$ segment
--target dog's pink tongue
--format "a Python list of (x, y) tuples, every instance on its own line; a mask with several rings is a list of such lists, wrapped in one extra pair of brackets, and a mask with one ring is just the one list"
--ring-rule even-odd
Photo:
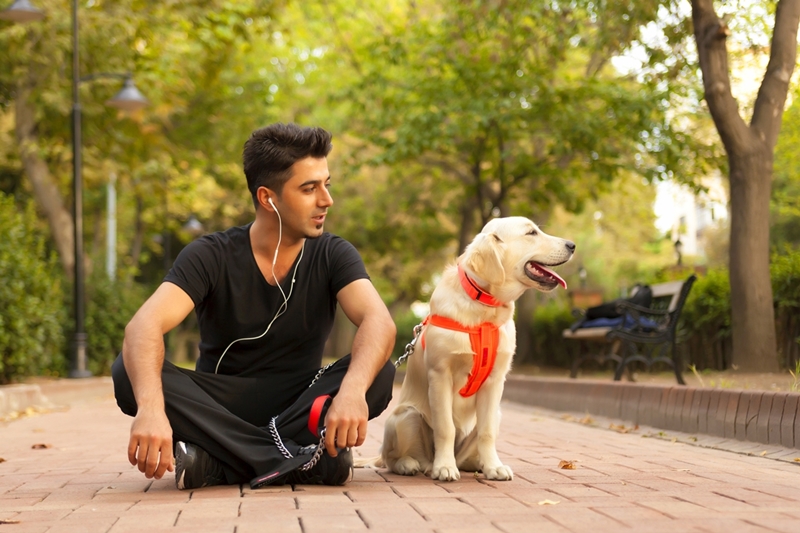
[(553, 271), (549, 269), (538, 263), (534, 263), (536, 267), (554, 278), (566, 291), (567, 285), (566, 281)]

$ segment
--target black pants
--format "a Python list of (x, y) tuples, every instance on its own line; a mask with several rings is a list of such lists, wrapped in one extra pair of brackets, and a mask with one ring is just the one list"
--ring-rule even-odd
[[(276, 427), (285, 447), (294, 455), (300, 447), (320, 442), (319, 438), (311, 432), (308, 426), (312, 405), (317, 398), (327, 395), (336, 396), (350, 362), (349, 355), (338, 361), (323, 374), (313, 386), (309, 387), (317, 371), (298, 377), (297, 383), (286, 383), (285, 377), (250, 378), (198, 372), (179, 368), (166, 360), (162, 370), (162, 382), (166, 412), (173, 431), (173, 442), (182, 441), (197, 445), (221, 462), (229, 484), (246, 483), (256, 476), (275, 470), (284, 459), (267, 427), (271, 418), (277, 416)], [(366, 394), (370, 420), (383, 412), (391, 399), (395, 368), (389, 361), (381, 370)], [(131, 385), (120, 354), (112, 366), (112, 374), (117, 404), (126, 415), (136, 416), (137, 406)], [(325, 412), (321, 412), (320, 423), (324, 420)], [(275, 391), (280, 391), (280, 397), (276, 396)]]

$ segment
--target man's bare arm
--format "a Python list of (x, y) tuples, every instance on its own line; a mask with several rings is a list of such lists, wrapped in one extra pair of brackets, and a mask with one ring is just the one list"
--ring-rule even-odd
[(131, 383), (137, 404), (137, 413), (132, 424), (128, 450), (128, 460), (149, 478), (160, 479), (166, 471), (173, 471), (172, 429), (166, 416), (161, 376), (165, 349), (162, 336), (179, 324), (195, 308), (191, 298), (176, 285), (165, 281), (137, 312), (126, 327), (123, 345), (123, 362)]
[(348, 370), (326, 416), (326, 449), (331, 456), (336, 456), (336, 448), (359, 446), (364, 442), (367, 434), (368, 408), (365, 395), (377, 375), (388, 360), (395, 342), (396, 328), (386, 306), (369, 280), (363, 279), (351, 283), (339, 291), (337, 299), (348, 319), (358, 327), (352, 347), (351, 360)]

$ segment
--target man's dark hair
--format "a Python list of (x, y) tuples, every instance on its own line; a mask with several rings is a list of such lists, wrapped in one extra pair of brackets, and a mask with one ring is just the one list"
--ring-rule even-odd
[(319, 127), (302, 127), (292, 123), (287, 124), (277, 123), (254, 131), (244, 145), (243, 156), (243, 168), (254, 203), (258, 205), (256, 193), (259, 187), (266, 187), (280, 195), (284, 184), (291, 178), (291, 166), (297, 161), (307, 157), (322, 158), (327, 156), (332, 147), (330, 133)]

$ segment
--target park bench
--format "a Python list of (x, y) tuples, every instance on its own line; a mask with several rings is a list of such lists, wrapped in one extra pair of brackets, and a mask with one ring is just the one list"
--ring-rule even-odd
[(569, 377), (575, 378), (582, 364), (590, 360), (602, 364), (612, 361), (616, 364), (614, 380), (618, 382), (629, 363), (642, 362), (648, 370), (656, 363), (664, 363), (673, 368), (678, 384), (685, 385), (682, 375), (682, 366), (675, 348), (677, 327), (680, 315), (690, 290), (696, 279), (694, 274), (684, 281), (668, 282), (651, 286), (653, 298), (650, 307), (644, 307), (622, 300), (616, 302), (616, 309), (621, 316), (617, 319), (606, 319), (605, 326), (591, 327), (596, 321), (584, 322), (588, 327), (569, 328), (563, 331), (563, 338), (593, 345), (602, 344), (601, 352), (591, 349), (580, 355), (574, 360)]

